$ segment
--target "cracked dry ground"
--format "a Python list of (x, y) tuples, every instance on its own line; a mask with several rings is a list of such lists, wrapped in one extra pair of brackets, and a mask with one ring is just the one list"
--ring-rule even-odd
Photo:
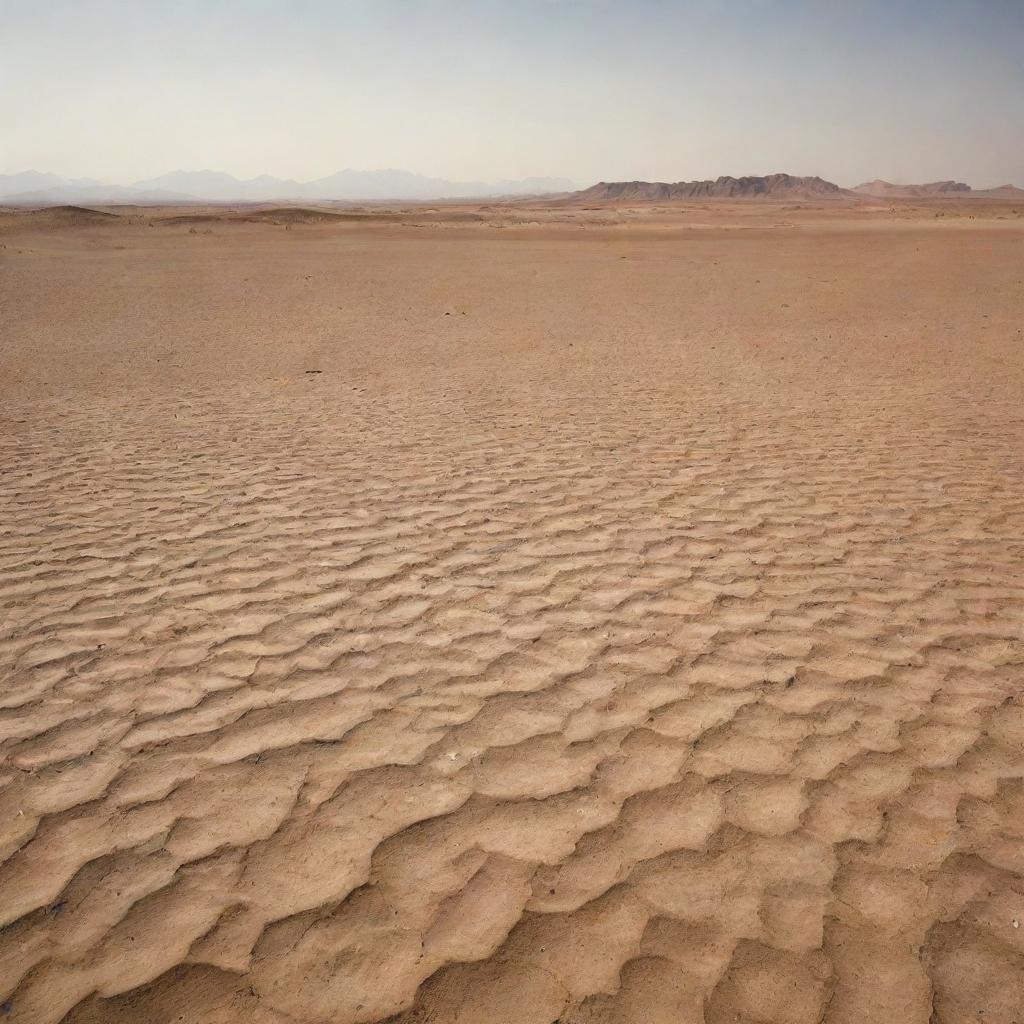
[(663, 238), (569, 235), (242, 230), (209, 239), (141, 230), (41, 235), (5, 249), (10, 385), (1, 452), (0, 1000), (10, 1024), (314, 1024), (588, 1024), (1024, 1022), (1024, 445), (1019, 231), (863, 228)]

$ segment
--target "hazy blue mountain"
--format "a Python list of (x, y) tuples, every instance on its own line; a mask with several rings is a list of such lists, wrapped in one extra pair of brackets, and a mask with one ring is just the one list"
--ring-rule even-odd
[(10, 194), (0, 193), (0, 202), (10, 205), (42, 206), (51, 205), (80, 204), (103, 205), (128, 204), (195, 203), (199, 201), (196, 197), (164, 190), (144, 190), (115, 185), (98, 185), (85, 186), (61, 185)]
[(69, 179), (33, 171), (0, 177), (0, 200), (21, 203), (144, 203), (204, 201), (215, 202), (258, 202), (284, 200), (424, 200), (532, 195), (570, 191), (575, 185), (566, 179), (540, 177), (492, 182), (471, 181), (461, 182), (425, 176), (398, 169), (364, 170), (347, 169), (307, 183), (265, 175), (249, 179), (239, 179), (227, 173), (211, 170), (178, 170), (129, 185), (103, 184), (91, 179)]
[(241, 180), (223, 172), (208, 170), (189, 171), (177, 170), (155, 178), (134, 182), (133, 188), (141, 190), (160, 190), (183, 194), (210, 201), (258, 201), (301, 197), (303, 186), (298, 182), (274, 178), (266, 175), (247, 180)]
[(309, 198), (332, 199), (423, 199), (475, 198), (570, 191), (574, 184), (566, 179), (550, 178), (533, 178), (492, 182), (473, 181), (461, 182), (425, 176), (398, 169), (384, 169), (368, 171), (345, 169), (330, 176), (306, 183), (305, 196)]
[(135, 188), (171, 190), (215, 201), (264, 201), (282, 199), (360, 200), (444, 199), (448, 198), (530, 194), (567, 191), (573, 184), (565, 179), (547, 178), (532, 178), (519, 181), (479, 182), (458, 182), (421, 175), (398, 169), (364, 170), (346, 169), (328, 176), (307, 182), (263, 176), (242, 181), (220, 171), (176, 171), (156, 178), (134, 183)]
[(85, 188), (100, 184), (97, 180), (85, 178), (71, 179), (53, 174), (34, 170), (26, 171), (12, 174), (0, 174), (0, 198), (31, 191), (38, 191), (56, 188)]

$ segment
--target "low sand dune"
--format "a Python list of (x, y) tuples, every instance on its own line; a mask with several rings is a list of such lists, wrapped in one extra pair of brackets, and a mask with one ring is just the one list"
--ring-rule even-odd
[(10, 209), (0, 211), (0, 228), (13, 227), (20, 231), (44, 228), (60, 228), (64, 229), (85, 227), (109, 226), (117, 223), (117, 215), (108, 211), (72, 205), (62, 205), (30, 210)]
[(398, 215), (392, 215), (298, 207), (274, 207), (266, 208), (243, 209), (229, 212), (210, 211), (201, 213), (190, 213), (158, 217), (154, 222), (163, 225), (214, 225), (230, 225), (238, 222), (294, 225), (328, 224), (346, 220), (363, 222), (399, 219)]
[(705, 210), (688, 230), (451, 226), (226, 227), (207, 237), (126, 225), (80, 233), (5, 234), (0, 519), (0, 1005), (10, 1024), (356, 1024), (700, 1024), (950, 1024), (1024, 1021), (1024, 292), (1020, 222), (907, 223), (786, 219), (787, 227), (709, 227)]

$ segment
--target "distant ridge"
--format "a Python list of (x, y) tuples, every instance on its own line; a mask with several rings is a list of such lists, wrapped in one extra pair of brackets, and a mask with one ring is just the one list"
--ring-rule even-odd
[(856, 186), (852, 191), (859, 195), (882, 199), (913, 198), (950, 198), (954, 199), (967, 198), (1024, 199), (1024, 190), (1010, 184), (987, 189), (974, 189), (966, 183), (950, 180), (919, 184), (896, 184), (879, 179)]
[(988, 198), (994, 198), (1018, 200), (1024, 199), (1024, 189), (1010, 184), (1007, 184), (983, 190), (972, 190), (972, 195)]
[(91, 179), (69, 179), (35, 171), (0, 176), (0, 201), (15, 205), (46, 205), (75, 203), (110, 204), (144, 204), (213, 202), (338, 201), (385, 201), (493, 198), (562, 194), (576, 187), (568, 179), (535, 177), (513, 180), (458, 182), (393, 169), (366, 171), (347, 169), (317, 180), (303, 182), (264, 175), (243, 180), (215, 170), (177, 171), (129, 185), (104, 184)]
[(103, 183), (87, 178), (72, 179), (33, 170), (0, 176), (0, 203), (21, 207), (144, 205), (194, 205), (204, 203), (266, 203), (371, 202), (457, 200), (495, 200), (545, 196), (560, 202), (632, 202), (716, 199), (819, 200), (988, 199), (1024, 202), (1024, 190), (1011, 184), (976, 190), (966, 183), (950, 180), (918, 184), (895, 184), (878, 178), (847, 190), (818, 176), (797, 176), (784, 173), (675, 182), (625, 181), (601, 182), (578, 192), (568, 179), (534, 177), (514, 180), (457, 182), (396, 170), (366, 171), (347, 169), (320, 179), (303, 182), (264, 175), (243, 180), (219, 171), (178, 171), (129, 185)]
[(946, 196), (957, 197), (972, 193), (971, 185), (951, 180), (919, 184), (903, 185), (877, 179), (857, 186), (851, 190), (859, 194), (879, 198), (899, 198), (942, 197)]
[(574, 194), (573, 200), (590, 201), (629, 200), (636, 201), (720, 198), (846, 198), (851, 194), (833, 183), (816, 176), (795, 176), (784, 173), (740, 177), (722, 176), (714, 180), (684, 181), (672, 183), (637, 181), (625, 182), (602, 182)]
[(17, 215), (28, 219), (37, 226), (64, 227), (90, 227), (116, 223), (120, 220), (116, 214), (72, 205), (49, 206), (45, 209), (27, 211)]

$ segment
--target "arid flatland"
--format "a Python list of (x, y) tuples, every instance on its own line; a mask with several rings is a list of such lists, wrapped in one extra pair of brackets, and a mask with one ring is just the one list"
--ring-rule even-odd
[(1024, 206), (916, 201), (893, 205), (501, 205), (323, 212), (245, 210), (0, 213), (0, 1021), (16, 1024), (887, 1024), (1023, 1024), (1024, 993)]

